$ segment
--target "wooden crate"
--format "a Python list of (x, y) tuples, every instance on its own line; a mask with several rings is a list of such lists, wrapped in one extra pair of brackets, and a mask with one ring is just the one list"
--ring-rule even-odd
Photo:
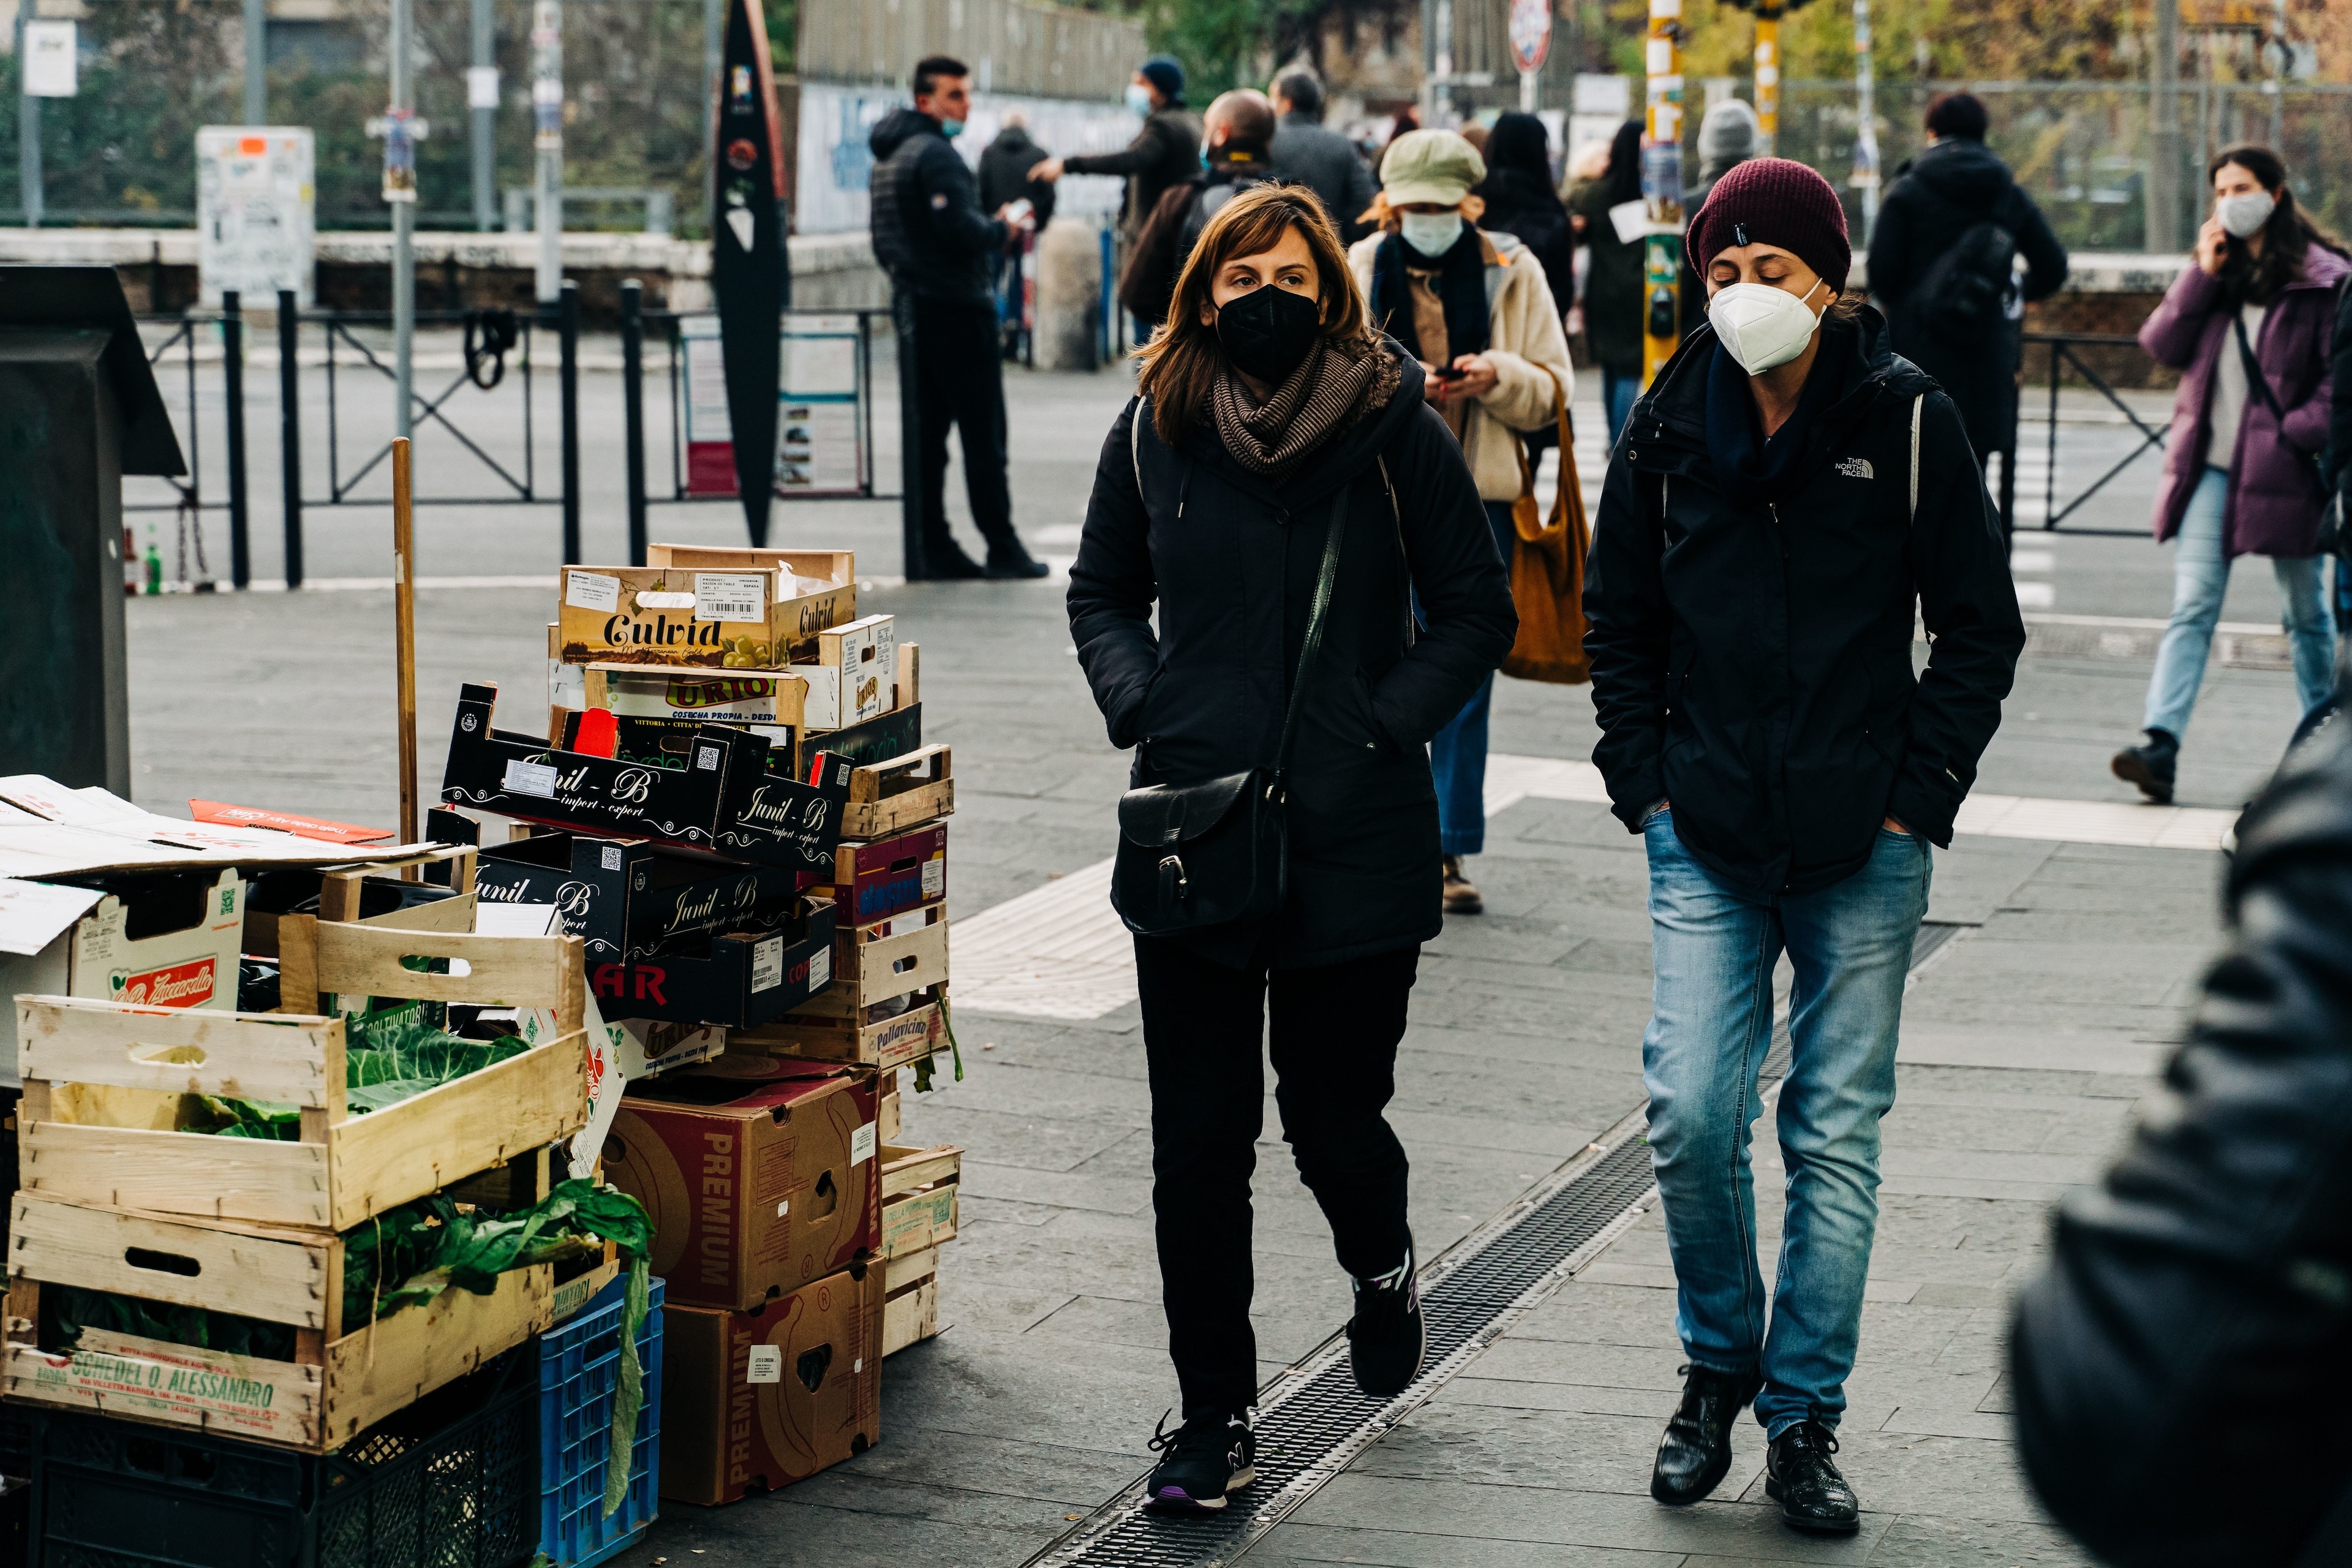
[(882, 1353), (886, 1357), (939, 1334), (942, 1326), (939, 1321), (938, 1279), (936, 1274), (886, 1296), (883, 1307)]
[[(472, 845), (446, 847), (396, 860), (325, 870), (321, 875), (319, 915), (283, 915), (247, 909), (242, 939), (244, 952), (255, 956), (281, 956), (280, 923), (289, 921), (329, 921), (401, 929), (468, 933), (474, 930), (477, 903), (475, 886), (478, 849)], [(404, 879), (419, 880), (422, 868), (445, 862), (451, 863), (449, 885), (457, 896), (361, 920), (362, 884), (370, 878), (386, 878), (396, 874)]]
[[(488, 1297), (452, 1289), (427, 1305), (408, 1307), (368, 1324), (345, 1324), (341, 1308), (346, 1239), (330, 1233), (228, 1222), (207, 1223), (18, 1194), (12, 1208), (5, 1378), (8, 1396), (320, 1452), (338, 1447), (361, 1431), (548, 1327), (553, 1320), (553, 1268), (545, 1264), (503, 1275)], [(289, 1324), (296, 1330), (292, 1361), (245, 1356), (88, 1328), (71, 1354), (44, 1352), (36, 1340), (43, 1286), (72, 1285)]]
[(886, 1145), (881, 1148), (882, 1172), (880, 1253), (890, 1259), (935, 1249), (956, 1236), (961, 1148), (950, 1145), (919, 1149)]
[(862, 1021), (866, 1008), (893, 998), (945, 985), (948, 976), (948, 925), (942, 906), (931, 905), (862, 927), (843, 926), (837, 929), (833, 962), (834, 981), (826, 989), (784, 1016), (792, 1021), (819, 1018)]
[(922, 1001), (908, 1011), (870, 1025), (853, 1016), (827, 1016), (799, 1012), (788, 1013), (755, 1028), (729, 1031), (728, 1050), (870, 1066), (886, 1071), (914, 1062), (946, 1047), (947, 1038), (943, 1004), (934, 998)]
[[(255, 1015), (136, 1008), (62, 997), (20, 997), (16, 1002), (25, 1088), (20, 1117), (20, 1186), (47, 1197), (170, 1215), (335, 1231), (569, 1135), (585, 1124), (589, 1107), (580, 939), (481, 936), (287, 921), (286, 976), (307, 975), (311, 1013)], [(557, 1037), (487, 1068), (367, 1115), (351, 1115), (344, 1100), (344, 1023), (314, 1015), (317, 990), (552, 1009), (560, 1022)], [(299, 1107), (300, 1142), (275, 1142), (174, 1131), (181, 1095), (226, 1096)], [(471, 972), (462, 975), (416, 973), (400, 966), (401, 957), (462, 958)]]
[(842, 830), (845, 838), (859, 839), (884, 837), (951, 814), (954, 808), (954, 784), (951, 773), (951, 748), (945, 744), (930, 744), (884, 763), (852, 769), (850, 800), (843, 811)]

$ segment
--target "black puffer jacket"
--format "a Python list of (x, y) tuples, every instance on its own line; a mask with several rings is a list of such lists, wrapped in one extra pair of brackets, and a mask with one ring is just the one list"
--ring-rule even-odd
[(2097, 1187), (2074, 1190), (2060, 1204), (2050, 1265), (2022, 1296), (2012, 1330), (2011, 1370), (2021, 1458), (2047, 1507), (2106, 1562), (2133, 1568), (2261, 1568), (2352, 1563), (2352, 1427), (2341, 1416), (2342, 1394), (2352, 1382), (2352, 726), (2337, 720), (2294, 752), (2242, 819), (2226, 894), (2237, 943), (2209, 973), (2194, 1024), (2123, 1153)]
[[(1387, 405), (1339, 436), (1277, 489), (1236, 465), (1204, 420), (1180, 451), (1167, 447), (1131, 402), (1106, 439), (1067, 596), (1072, 637), (1115, 746), (1141, 745), (1136, 782), (1194, 784), (1273, 762), (1335, 498), (1349, 485), (1346, 529), (1321, 654), (1296, 742), (1289, 808), (1289, 902), (1266, 937), (1276, 967), (1310, 967), (1426, 941), (1441, 930), (1441, 872), (1435, 798), (1425, 747), (1509, 649), (1517, 627), (1506, 575), (1473, 480), (1444, 423), (1423, 400), (1421, 371), (1391, 341), (1404, 380)], [(1187, 942), (1220, 962), (1241, 963), (1263, 933), (1226, 931)], [(1408, 573), (1427, 626), (1408, 640)]]
[(869, 143), (877, 162), (870, 185), (870, 225), (875, 253), (898, 287), (924, 300), (988, 307), (992, 300), (989, 256), (1004, 248), (1008, 226), (980, 208), (973, 175), (931, 118), (903, 108), (886, 116), (872, 132)]
[(1977, 451), (2010, 450), (2014, 447), (2021, 318), (1969, 345), (1958, 346), (1928, 331), (1919, 321), (1920, 286), (1937, 261), (1977, 224), (1990, 221), (2009, 231), (2027, 266), (2021, 299), (2037, 301), (2057, 291), (2068, 275), (2068, 255), (2032, 198), (2016, 187), (2008, 166), (1981, 142), (1956, 137), (1931, 145), (1888, 191), (1869, 240), (1867, 265), (1869, 289), (1891, 319), (1894, 349), (1933, 376), (1958, 405)]
[[(1594, 752), (1617, 815), (1633, 832), (1659, 800), (1671, 798), (1679, 839), (1730, 886), (1757, 898), (1827, 887), (1862, 868), (1887, 814), (1943, 847), (1994, 730), (2023, 644), (2022, 625), (1996, 518), (1955, 410), (1922, 373), (1887, 350), (1879, 315), (1865, 307), (1853, 321), (1829, 321), (1812, 375), (1838, 377), (1781, 500), (1769, 509), (1733, 503), (1719, 487), (1706, 444), (1706, 371), (1718, 345), (1711, 326), (1687, 338), (1636, 405), (1607, 475), (1584, 587), (1594, 700), (1603, 735)], [(1915, 679), (1911, 658), (1916, 604), (1934, 641), (1925, 676)], [(1918, 403), (1916, 510), (1911, 500), (1914, 407)]]

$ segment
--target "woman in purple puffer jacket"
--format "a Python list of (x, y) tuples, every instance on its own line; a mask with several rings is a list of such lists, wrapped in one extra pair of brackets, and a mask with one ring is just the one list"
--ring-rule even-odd
[(2181, 370), (2154, 521), (2158, 539), (2177, 541), (2175, 600), (2147, 695), (2143, 742), (2116, 754), (2112, 771), (2158, 804), (2171, 801), (2180, 742), (2197, 698), (2233, 558), (2250, 552), (2273, 558), (2302, 711), (2326, 701), (2332, 689), (2332, 630), (2322, 590), (2315, 533), (2324, 499), (2315, 458), (2327, 439), (2332, 395), (2328, 347), (2338, 285), (2352, 270), (2343, 244), (2297, 207), (2280, 158), (2265, 148), (2248, 146), (2223, 152), (2209, 166), (2216, 209), (2200, 231), (2193, 258), (2139, 333), (2139, 343), (2159, 363)]

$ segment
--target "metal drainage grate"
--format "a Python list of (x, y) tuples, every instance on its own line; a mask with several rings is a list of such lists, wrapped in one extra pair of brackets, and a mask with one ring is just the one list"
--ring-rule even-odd
[[(1421, 1270), (1426, 1347), (1423, 1373), (1403, 1394), (1384, 1403), (1363, 1395), (1355, 1385), (1343, 1332), (1336, 1333), (1261, 1392), (1257, 1426), (1257, 1481), (1218, 1515), (1165, 1516), (1143, 1514), (1141, 1477), (1034, 1557), (1024, 1568), (1222, 1568), (1390, 1430), (1637, 1218), (1654, 1186), (1643, 1111), (1635, 1110), (1570, 1163)], [(1784, 1008), (1778, 1016), (1763, 1074), (1769, 1079), (1786, 1075), (1790, 1047)], [(1938, 922), (1924, 924), (1915, 947), (1914, 970), (1964, 927)]]

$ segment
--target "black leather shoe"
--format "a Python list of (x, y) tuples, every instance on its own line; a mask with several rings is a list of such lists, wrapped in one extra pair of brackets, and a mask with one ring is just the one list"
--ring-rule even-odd
[(2173, 801), (2179, 739), (2160, 729), (2146, 730), (2144, 743), (2118, 752), (2111, 761), (2111, 770), (2117, 778), (2134, 784), (2151, 803), (2166, 805)]
[(1853, 1534), (1859, 1528), (1858, 1498), (1830, 1458), (1840, 1447), (1834, 1435), (1819, 1422), (1804, 1421), (1790, 1427), (1771, 1442), (1767, 1457), (1766, 1495), (1779, 1502), (1784, 1522), (1800, 1531), (1827, 1534)]
[(988, 552), (984, 575), (995, 580), (1024, 580), (1043, 578), (1049, 574), (1050, 567), (1034, 559), (1017, 540), (1002, 545), (992, 545)]
[(1760, 1377), (1752, 1373), (1732, 1374), (1693, 1364), (1685, 1366), (1685, 1384), (1680, 1405), (1661, 1436), (1650, 1488), (1654, 1500), (1671, 1506), (1687, 1505), (1706, 1497), (1726, 1477), (1732, 1460), (1731, 1431), (1742, 1410), (1752, 1402), (1760, 1387)]

